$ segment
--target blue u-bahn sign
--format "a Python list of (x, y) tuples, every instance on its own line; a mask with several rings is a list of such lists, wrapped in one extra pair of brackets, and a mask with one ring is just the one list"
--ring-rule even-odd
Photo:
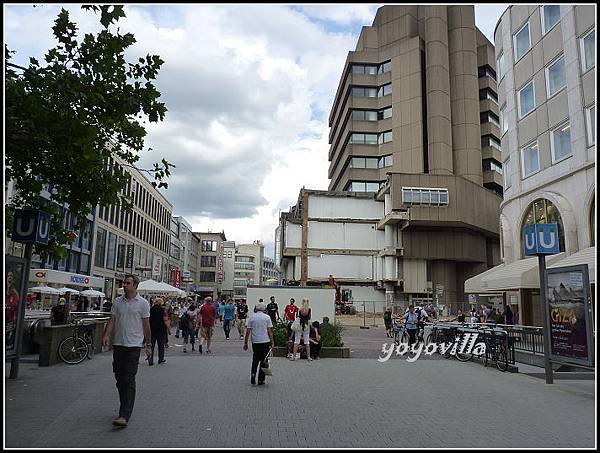
[(526, 256), (541, 255), (549, 255), (559, 253), (559, 243), (558, 226), (555, 222), (551, 224), (537, 224), (529, 225), (524, 228), (524, 250)]
[(41, 244), (48, 244), (51, 216), (49, 213), (40, 210), (30, 209), (15, 209), (13, 228), (11, 238), (14, 242), (31, 242)]

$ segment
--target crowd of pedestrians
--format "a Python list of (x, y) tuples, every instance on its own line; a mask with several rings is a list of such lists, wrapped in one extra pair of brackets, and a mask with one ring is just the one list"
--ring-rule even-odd
[(287, 323), (288, 344), (292, 345), (288, 358), (293, 361), (305, 354), (309, 361), (319, 358), (321, 347), (321, 328), (318, 321), (311, 322), (311, 309), (308, 299), (303, 299), (301, 307), (296, 307), (293, 297), (285, 308), (282, 321), (275, 297), (271, 296), (269, 305), (265, 305), (261, 298), (250, 317), (245, 299), (235, 304), (231, 298), (221, 302), (213, 301), (212, 297), (205, 297), (199, 307), (191, 298), (181, 301), (171, 301), (159, 296), (148, 300), (137, 293), (139, 278), (128, 273), (123, 282), (124, 294), (104, 309), (112, 313), (103, 336), (103, 347), (108, 348), (112, 343), (113, 357), (113, 369), (120, 402), (118, 415), (113, 421), (113, 426), (126, 427), (133, 412), (136, 390), (136, 377), (142, 346), (149, 366), (154, 366), (155, 350), (158, 349), (158, 364), (166, 363), (165, 351), (169, 346), (168, 339), (175, 327), (175, 337), (183, 339), (183, 352), (188, 354), (188, 345), (200, 354), (211, 354), (211, 344), (216, 324), (222, 325), (225, 340), (229, 342), (232, 328), (237, 327), (240, 340), (244, 340), (243, 349), (247, 351), (250, 343), (252, 347), (252, 359), (250, 371), (252, 385), (264, 385), (266, 377), (269, 373), (269, 358), (274, 347), (273, 327), (278, 321)]

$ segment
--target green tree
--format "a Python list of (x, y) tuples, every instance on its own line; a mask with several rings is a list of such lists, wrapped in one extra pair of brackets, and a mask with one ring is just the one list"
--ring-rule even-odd
[[(144, 146), (145, 123), (162, 121), (167, 110), (164, 103), (159, 102), (160, 94), (153, 83), (163, 62), (158, 55), (148, 55), (134, 63), (126, 62), (124, 51), (136, 42), (134, 34), (111, 31), (111, 25), (126, 15), (122, 6), (106, 6), (88, 5), (81, 8), (100, 14), (101, 31), (96, 35), (88, 33), (78, 42), (77, 27), (69, 18), (69, 13), (62, 8), (55, 21), (52, 33), (59, 43), (45, 54), (45, 65), (31, 57), (27, 68), (10, 63), (11, 55), (16, 53), (5, 46), (5, 181), (15, 181), (16, 195), (5, 208), (7, 230), (11, 230), (14, 208), (25, 207), (45, 210), (53, 215), (49, 246), (36, 246), (35, 252), (43, 257), (60, 258), (66, 255), (66, 243), (74, 237), (68, 226), (63, 227), (58, 207), (66, 205), (77, 220), (77, 229), (84, 225), (85, 218), (97, 205), (108, 206), (116, 203), (130, 211), (133, 201), (127, 191), (130, 176), (123, 166), (134, 167)], [(163, 159), (152, 170), (139, 169), (154, 175), (153, 187), (169, 187), (164, 180), (170, 175), (169, 168), (175, 166)], [(52, 187), (50, 201), (41, 195), (42, 188)], [(113, 163), (116, 156), (122, 163)]]

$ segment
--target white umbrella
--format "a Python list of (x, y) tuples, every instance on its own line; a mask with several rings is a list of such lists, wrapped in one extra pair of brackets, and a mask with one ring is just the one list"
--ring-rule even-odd
[(52, 294), (61, 294), (59, 290), (55, 288), (47, 286), (37, 286), (39, 287), (34, 287), (29, 289), (29, 292), (39, 293)]
[(80, 295), (88, 297), (105, 297), (105, 293), (103, 293), (103, 292), (90, 289), (89, 290), (85, 290), (81, 292), (80, 291)]
[(147, 281), (140, 282), (137, 288), (139, 292), (148, 293), (155, 293), (175, 295), (182, 296), (186, 295), (185, 291), (170, 285), (164, 282), (157, 282), (153, 280), (145, 280)]
[(70, 293), (75, 294), (79, 294), (79, 291), (71, 288), (64, 287), (62, 288), (58, 288), (58, 290), (60, 293), (61, 294)]

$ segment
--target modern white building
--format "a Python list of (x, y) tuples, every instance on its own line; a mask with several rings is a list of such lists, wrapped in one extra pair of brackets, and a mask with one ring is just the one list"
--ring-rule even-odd
[(258, 285), (262, 284), (262, 277), (264, 257), (264, 245), (257, 241), (251, 244), (237, 244), (235, 251), (234, 274), (234, 297), (237, 299), (246, 299), (247, 285)]
[(595, 33), (596, 5), (560, 5), (515, 5), (508, 7), (499, 20), (495, 32), (495, 50), (497, 59), (498, 89), (502, 137), (501, 141), (504, 176), (504, 199), (501, 205), (500, 226), (503, 264), (465, 281), (465, 292), (476, 294), (500, 293), (521, 315), (518, 322), (528, 325), (542, 326), (542, 305), (539, 299), (539, 279), (537, 258), (525, 258), (523, 243), (523, 228), (531, 223), (558, 223), (561, 254), (545, 258), (548, 267), (577, 264), (588, 264), (590, 268), (591, 295), (595, 303), (596, 158), (595, 131), (596, 74), (595, 67)]

